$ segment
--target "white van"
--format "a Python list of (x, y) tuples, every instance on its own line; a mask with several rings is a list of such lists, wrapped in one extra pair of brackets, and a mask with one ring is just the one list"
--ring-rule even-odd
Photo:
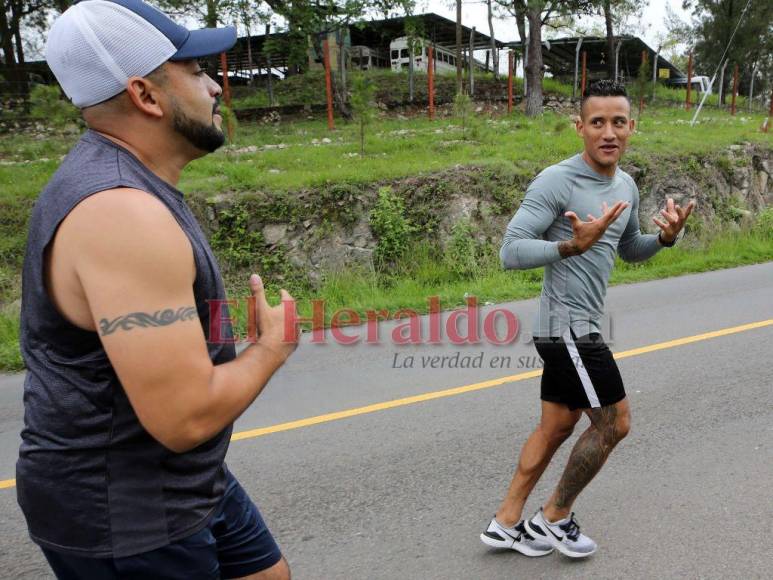
[[(702, 94), (705, 93), (711, 93), (710, 81), (709, 77), (700, 75), (691, 77), (691, 89)], [(672, 87), (679, 88), (686, 88), (687, 84), (687, 77), (670, 79), (667, 84)]]
[[(395, 72), (408, 69), (410, 60), (407, 37), (400, 37), (393, 40), (390, 44), (390, 55), (391, 69)], [(434, 68), (435, 72), (448, 72), (456, 70), (456, 55), (443, 47), (433, 46), (434, 58)], [(429, 40), (423, 39), (417, 39), (416, 43), (418, 46), (414, 51), (414, 70), (419, 71), (427, 71), (428, 49), (432, 44)]]

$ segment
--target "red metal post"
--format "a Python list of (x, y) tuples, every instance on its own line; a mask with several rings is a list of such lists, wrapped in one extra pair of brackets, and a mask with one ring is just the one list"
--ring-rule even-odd
[(512, 113), (513, 99), (513, 79), (514, 57), (512, 49), (508, 55), (508, 113)]
[(430, 120), (434, 120), (434, 63), (433, 46), (428, 46), (428, 61), (427, 65), (428, 75), (428, 97), (429, 101), (428, 108), (428, 115)]
[(582, 73), (581, 92), (581, 96), (584, 96), (586, 88), (586, 74), (587, 52), (583, 50), (582, 55)]
[(685, 110), (690, 110), (691, 106), (691, 83), (692, 79), (693, 59), (692, 50), (689, 54), (688, 65), (688, 71), (687, 88), (686, 95)]
[(329, 131), (334, 129), (333, 105), (332, 88), (330, 65), (329, 48), (329, 43), (327, 37), (323, 40), (323, 57), (325, 72), (326, 93), (327, 105), (327, 118)]
[[(226, 52), (221, 52), (220, 57), (221, 68), (223, 79), (223, 99), (227, 107), (230, 109), (231, 105), (231, 99), (230, 86), (228, 76), (228, 70)], [(226, 130), (227, 130), (229, 143), (233, 143), (233, 122), (231, 117), (229, 114), (227, 121), (227, 125)]]
[(731, 115), (735, 115), (736, 109), (736, 98), (738, 89), (737, 84), (738, 86), (738, 72), (739, 74), (738, 64), (736, 64), (734, 68), (733, 87), (732, 99), (731, 104)]

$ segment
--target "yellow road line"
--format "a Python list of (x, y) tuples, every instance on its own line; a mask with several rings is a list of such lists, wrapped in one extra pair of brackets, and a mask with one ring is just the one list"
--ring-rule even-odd
[[(235, 441), (254, 438), (270, 434), (297, 429), (314, 425), (432, 400), (476, 391), (537, 377), (543, 373), (540, 369), (466, 385), (422, 394), (311, 417), (299, 420), (282, 423), (266, 427), (233, 433), (231, 440)], [(761, 321), (663, 342), (615, 353), (614, 358), (619, 359), (626, 358), (738, 333), (773, 325), (773, 319)], [(15, 487), (15, 479), (0, 480), (0, 489)]]

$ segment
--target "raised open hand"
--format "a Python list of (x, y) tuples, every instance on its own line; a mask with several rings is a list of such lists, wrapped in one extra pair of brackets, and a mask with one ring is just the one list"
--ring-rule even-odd
[(250, 286), (252, 298), (255, 302), (255, 313), (258, 342), (281, 357), (283, 362), (297, 347), (298, 337), (296, 302), (285, 289), (280, 290), (281, 304), (271, 307), (266, 299), (265, 292), (262, 280), (259, 275), (253, 274), (250, 278)]
[(617, 219), (629, 205), (626, 201), (619, 201), (610, 207), (605, 201), (602, 206), (602, 215), (597, 219), (592, 214), (587, 215), (588, 221), (582, 221), (573, 211), (568, 211), (563, 215), (570, 220), (573, 230), (573, 238), (559, 243), (559, 251), (562, 257), (574, 256), (585, 252), (602, 237), (609, 225)]
[(696, 204), (694, 200), (690, 201), (686, 208), (682, 208), (674, 203), (673, 198), (668, 198), (665, 209), (660, 211), (665, 221), (661, 221), (653, 217), (653, 222), (661, 228), (660, 238), (663, 243), (670, 244), (674, 242), (678, 234), (684, 226), (686, 221)]

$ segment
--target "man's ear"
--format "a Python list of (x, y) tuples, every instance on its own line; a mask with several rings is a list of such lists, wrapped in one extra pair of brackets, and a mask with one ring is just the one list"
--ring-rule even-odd
[(632, 118), (629, 122), (629, 127), (630, 133), (634, 133), (635, 131), (636, 121), (633, 119)]
[(127, 81), (127, 87), (126, 91), (131, 101), (138, 110), (150, 116), (160, 118), (164, 116), (164, 112), (160, 105), (161, 90), (158, 84), (147, 78), (139, 77), (130, 77)]
[(583, 132), (584, 125), (583, 122), (582, 117), (583, 116), (579, 115), (575, 117), (575, 128), (577, 133), (580, 137), (584, 137)]

